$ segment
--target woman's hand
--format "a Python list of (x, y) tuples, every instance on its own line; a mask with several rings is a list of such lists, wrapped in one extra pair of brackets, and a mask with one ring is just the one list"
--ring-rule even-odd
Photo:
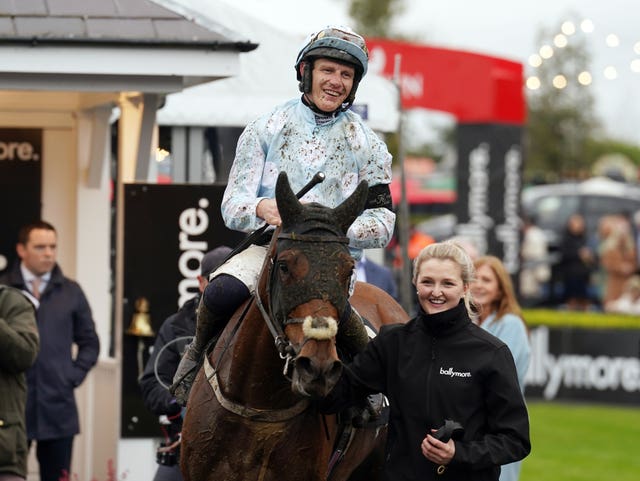
[(452, 438), (446, 443), (441, 442), (430, 434), (428, 434), (423, 440), (421, 444), (421, 449), (424, 456), (434, 463), (443, 466), (449, 464), (455, 453), (455, 444)]

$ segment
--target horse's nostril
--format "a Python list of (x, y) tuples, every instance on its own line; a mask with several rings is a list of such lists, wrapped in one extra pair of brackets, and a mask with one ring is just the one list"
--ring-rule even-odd
[(298, 370), (303, 371), (306, 373), (311, 373), (312, 369), (312, 363), (310, 358), (306, 357), (298, 357), (295, 362), (296, 363), (296, 367)]
[(341, 361), (337, 361), (333, 362), (330, 368), (327, 372), (327, 378), (331, 379), (335, 379), (339, 378), (342, 372), (343, 365)]

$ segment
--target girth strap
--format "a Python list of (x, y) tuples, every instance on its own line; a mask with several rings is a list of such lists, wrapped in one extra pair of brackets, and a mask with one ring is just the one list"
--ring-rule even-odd
[(355, 434), (355, 431), (351, 423), (342, 424), (342, 432), (339, 438), (336, 446), (334, 446), (334, 452), (329, 460), (326, 479), (329, 479), (336, 465), (343, 460), (347, 450), (350, 446)]

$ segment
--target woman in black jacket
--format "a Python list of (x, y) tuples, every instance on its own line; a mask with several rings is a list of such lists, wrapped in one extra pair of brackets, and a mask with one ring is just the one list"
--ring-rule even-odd
[(594, 252), (590, 249), (587, 237), (585, 221), (582, 215), (574, 214), (567, 220), (567, 226), (560, 247), (561, 258), (558, 266), (563, 280), (563, 299), (569, 310), (587, 310), (590, 304), (590, 296), (589, 292), (591, 272), (595, 265)]
[[(390, 405), (389, 433), (387, 441), (385, 475), (388, 480), (498, 480), (501, 465), (522, 459), (530, 452), (528, 413), (518, 383), (514, 361), (507, 345), (470, 321), (471, 303), (469, 285), (474, 273), (473, 263), (464, 250), (452, 241), (428, 245), (422, 250), (414, 263), (413, 283), (416, 287), (420, 307), (417, 316), (406, 324), (383, 327), (379, 334), (346, 370), (328, 401), (331, 411), (360, 399), (364, 395), (380, 392), (388, 397)], [(446, 420), (455, 421), (462, 429), (454, 429), (452, 439), (442, 441), (433, 436)]]

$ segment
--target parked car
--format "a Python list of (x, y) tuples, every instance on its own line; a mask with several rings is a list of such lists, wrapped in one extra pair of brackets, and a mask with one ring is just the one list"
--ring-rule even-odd
[(522, 193), (522, 213), (530, 218), (533, 222), (544, 230), (551, 250), (557, 249), (569, 217), (576, 212), (584, 217), (586, 223), (587, 237), (593, 241), (597, 240), (597, 229), (600, 218), (606, 214), (621, 213), (627, 213), (631, 215), (640, 210), (640, 186), (614, 180), (604, 177), (595, 177), (578, 183), (567, 183), (532, 186), (524, 189)]
[[(551, 252), (557, 250), (568, 219), (573, 213), (580, 213), (585, 218), (588, 238), (596, 241), (598, 223), (602, 215), (625, 212), (632, 214), (640, 210), (640, 186), (603, 177), (595, 177), (582, 182), (550, 184), (531, 186), (524, 189), (521, 196), (521, 212), (528, 217), (545, 232)], [(434, 217), (420, 223), (416, 227), (439, 241), (455, 236), (456, 217), (453, 213)]]
[(434, 238), (436, 242), (439, 242), (452, 237), (454, 235), (457, 219), (454, 214), (446, 214), (434, 216), (416, 225), (416, 228), (422, 232), (427, 234)]

